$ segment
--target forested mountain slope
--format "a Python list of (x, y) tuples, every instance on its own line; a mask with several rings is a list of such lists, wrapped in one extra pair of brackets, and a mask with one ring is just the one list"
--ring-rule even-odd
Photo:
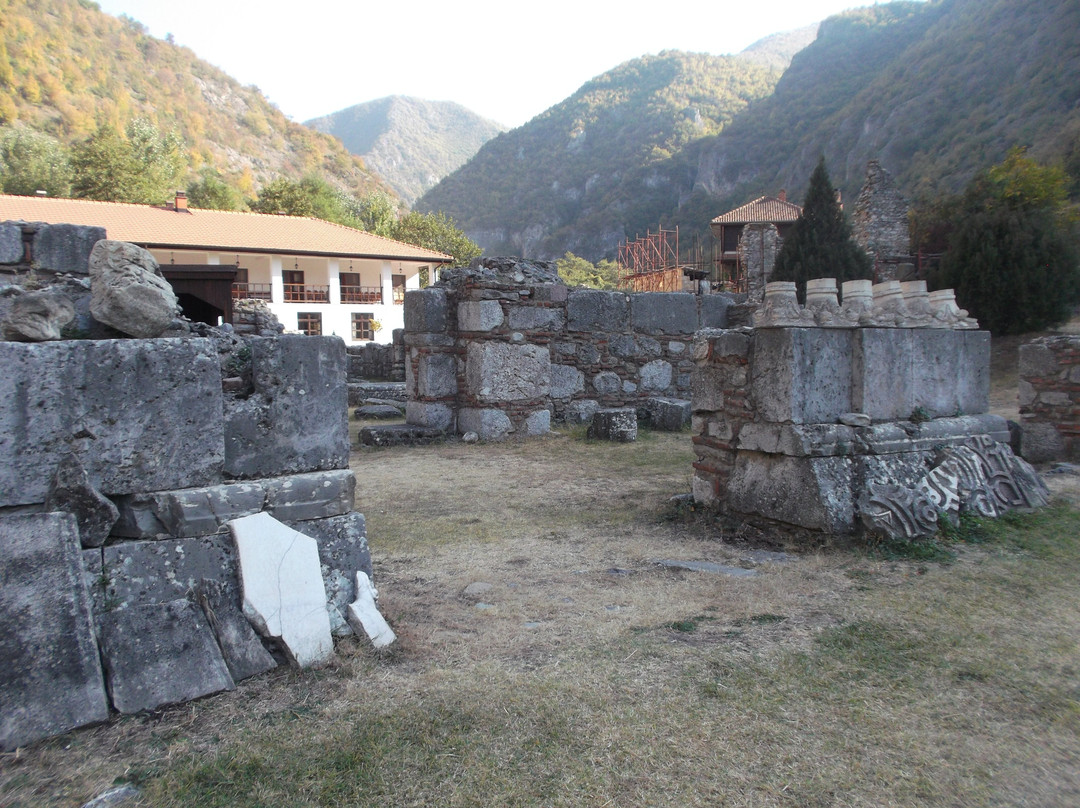
[(362, 157), (366, 165), (389, 183), (403, 200), (409, 204), (474, 155), (483, 144), (507, 128), (479, 116), (459, 104), (400, 96), (391, 96), (352, 106), (334, 113), (305, 122), (307, 126), (337, 137), (352, 154)]
[[(1011, 145), (1027, 145), (1033, 158), (1080, 168), (1080, 4), (1073, 0), (904, 0), (846, 12), (822, 22), (816, 41), (798, 53), (775, 86), (766, 75), (727, 74), (727, 80), (700, 81), (689, 73), (720, 57), (660, 56), (631, 62), (585, 85), (577, 94), (524, 126), (485, 145), (473, 160), (422, 198), (417, 206), (444, 209), (489, 252), (513, 251), (539, 258), (560, 257), (567, 249), (592, 260), (614, 256), (618, 242), (662, 225), (683, 227), (683, 244), (706, 232), (710, 218), (762, 194), (786, 189), (797, 202), (819, 157), (825, 155), (832, 178), (850, 200), (859, 191), (868, 159), (879, 159), (910, 198), (929, 191), (956, 190), (980, 170), (1002, 160)], [(604, 127), (587, 160), (578, 158), (575, 111), (587, 104), (592, 122)], [(691, 104), (657, 104), (653, 97), (666, 94), (664, 81), (702, 89)], [(688, 109), (715, 108), (725, 105), (711, 133), (688, 127)], [(657, 137), (640, 136), (643, 120), (651, 132), (679, 132), (652, 148)], [(651, 63), (679, 58), (680, 68), (664, 75)], [(622, 89), (617, 99), (595, 91), (617, 78)], [(707, 93), (722, 85), (727, 103)]]
[(655, 171), (692, 141), (719, 132), (752, 103), (770, 93), (779, 74), (749, 60), (669, 51), (629, 61), (587, 82), (575, 94), (523, 126), (490, 140), (469, 162), (422, 197), (415, 206), (419, 210), (445, 210), (476, 241), (489, 251), (552, 257), (569, 249), (582, 254), (611, 253), (627, 231), (646, 230), (672, 200), (657, 205), (657, 194), (642, 197), (640, 188), (670, 187), (670, 180)]
[(164, 131), (175, 129), (184, 141), (192, 176), (205, 166), (220, 170), (228, 181), (247, 195), (277, 175), (297, 178), (315, 172), (339, 187), (358, 194), (388, 187), (333, 138), (290, 121), (255, 87), (244, 87), (221, 70), (198, 58), (191, 50), (151, 36), (138, 21), (106, 15), (91, 0), (0, 0), (0, 124), (22, 125), (52, 135), (65, 145), (88, 137), (101, 123), (121, 129), (134, 118), (147, 118)]

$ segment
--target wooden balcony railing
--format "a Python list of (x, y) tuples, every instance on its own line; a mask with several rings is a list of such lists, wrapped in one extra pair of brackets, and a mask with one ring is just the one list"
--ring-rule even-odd
[(284, 284), (284, 302), (319, 303), (329, 303), (329, 286), (315, 286), (300, 284)]
[(271, 285), (258, 283), (232, 283), (232, 299), (237, 300), (248, 299), (271, 300)]
[(340, 287), (342, 303), (366, 303), (383, 304), (382, 291), (381, 287), (369, 287), (361, 286), (343, 285)]

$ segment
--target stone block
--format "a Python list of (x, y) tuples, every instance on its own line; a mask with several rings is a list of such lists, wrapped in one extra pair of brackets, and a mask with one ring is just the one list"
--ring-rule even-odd
[(195, 589), (194, 599), (201, 608), (214, 634), (230, 675), (237, 682), (273, 669), (277, 664), (256, 635), (250, 623), (243, 614), (236, 587), (227, 587), (222, 582), (204, 578)]
[(104, 591), (98, 595), (102, 600), (95, 603), (95, 613), (131, 608), (141, 603), (164, 603), (191, 596), (205, 579), (222, 582), (223, 587), (239, 595), (234, 547), (227, 534), (209, 536), (182, 539), (130, 541), (108, 545), (102, 550)]
[(455, 343), (455, 339), (452, 335), (444, 333), (418, 333), (406, 332), (403, 337), (404, 345), (410, 347), (431, 347), (452, 348)]
[(565, 303), (568, 297), (568, 287), (560, 283), (553, 283), (551, 284), (538, 284), (530, 287), (533, 300), (540, 302)]
[(855, 331), (852, 367), (852, 411), (867, 414), (872, 420), (907, 420), (914, 409), (912, 334), (912, 329), (860, 328)]
[(0, 316), (0, 333), (6, 339), (14, 341), (39, 342), (62, 339), (63, 329), (76, 318), (75, 303), (66, 295), (47, 289), (35, 291), (24, 292), (13, 299), (7, 312)]
[(797, 526), (830, 533), (851, 533), (856, 526), (853, 490), (853, 463), (850, 458), (840, 457), (810, 458), (739, 451), (728, 487), (727, 504), (735, 511), (763, 516)]
[(582, 332), (602, 331), (619, 332), (626, 330), (630, 323), (630, 298), (625, 293), (583, 289), (576, 289), (568, 295), (567, 308), (568, 330)]
[(347, 619), (348, 604), (356, 598), (354, 586), (355, 574), (359, 570), (371, 577), (372, 567), (364, 515), (356, 511), (345, 515), (303, 522), (287, 522), (288, 526), (315, 540), (317, 547), (332, 632), (337, 636), (349, 633)]
[(468, 332), (487, 332), (498, 328), (505, 320), (501, 303), (496, 300), (483, 300), (481, 301), (464, 301), (458, 304), (457, 313), (457, 324), (459, 331)]
[(566, 320), (564, 311), (559, 308), (547, 307), (520, 306), (509, 309), (509, 328), (516, 331), (532, 331), (561, 332), (565, 330), (565, 324)]
[(640, 383), (643, 390), (663, 391), (668, 389), (672, 384), (673, 370), (672, 365), (664, 360), (654, 360), (642, 366), (640, 370)]
[(589, 438), (619, 442), (631, 442), (636, 441), (637, 433), (637, 419), (636, 410), (631, 407), (599, 409), (595, 414), (591, 422), (587, 433)]
[(71, 451), (78, 457), (92, 486), (107, 495), (205, 485), (219, 482), (224, 458), (221, 380), (217, 355), (210, 340), (199, 339), (68, 341), (35, 344), (0, 342), (0, 399), (7, 404), (0, 411), (0, 506), (44, 502), (52, 478), (62, 457)]
[(697, 412), (715, 412), (723, 409), (725, 389), (729, 386), (725, 372), (719, 368), (705, 366), (695, 368), (691, 376), (690, 386), (692, 411)]
[(524, 420), (523, 429), (524, 434), (531, 436), (547, 435), (550, 431), (551, 413), (546, 409), (542, 409), (529, 414)]
[(680, 431), (691, 423), (691, 402), (686, 400), (663, 398), (650, 398), (645, 405), (651, 426), (655, 429), (665, 431)]
[(362, 633), (368, 636), (375, 648), (385, 647), (395, 642), (396, 636), (376, 606), (375, 600), (377, 593), (368, 576), (362, 572), (357, 572), (355, 588), (357, 593), (356, 600), (348, 605), (348, 621), (358, 635)]
[(699, 327), (696, 295), (680, 292), (645, 292), (631, 295), (631, 326), (634, 331), (652, 334), (693, 334)]
[(101, 647), (111, 702), (119, 712), (128, 714), (186, 701), (235, 687), (209, 624), (201, 610), (186, 598), (169, 602), (142, 604), (100, 615)]
[(1067, 445), (1062, 435), (1053, 423), (1045, 423), (1026, 421), (1021, 427), (1020, 455), (1030, 463), (1041, 463), (1064, 459), (1067, 453)]
[(87, 275), (89, 271), (89, 263), (90, 255), (96, 243), (107, 238), (105, 228), (65, 224), (53, 224), (40, 227), (32, 240), (33, 267), (50, 270), (55, 272)]
[(225, 416), (225, 473), (240, 478), (257, 478), (348, 467), (349, 442), (344, 342), (339, 338), (286, 335), (279, 337), (251, 337), (253, 394), (246, 400), (230, 400)]
[(404, 317), (406, 344), (410, 334), (442, 334), (447, 331), (449, 323), (449, 306), (446, 290), (438, 287), (430, 287), (425, 289), (411, 290), (405, 292)]
[(327, 602), (316, 541), (263, 513), (231, 521), (229, 525), (235, 544), (243, 596), (243, 611), (262, 636), (280, 640), (291, 660), (301, 668), (326, 662), (334, 653)]
[(937, 329), (916, 329), (911, 331), (912, 381), (911, 380), (913, 407), (922, 409), (933, 418), (963, 413), (977, 414), (987, 412), (989, 405), (989, 332)]
[(419, 357), (416, 383), (418, 396), (425, 398), (440, 398), (456, 396), (458, 391), (457, 370), (457, 363), (453, 354), (442, 353), (423, 355)]
[(763, 328), (756, 330), (750, 383), (752, 400), (762, 418), (770, 422), (827, 423), (835, 421), (839, 414), (854, 411), (851, 405), (852, 353), (852, 330), (814, 328)]
[(445, 431), (449, 429), (453, 422), (453, 411), (448, 405), (439, 403), (411, 401), (406, 404), (406, 420), (409, 425), (433, 428)]
[(634, 358), (637, 354), (638, 348), (637, 343), (633, 336), (629, 335), (616, 335), (609, 340), (608, 347), (608, 351), (614, 356), (621, 358)]
[(266, 510), (277, 519), (284, 521), (309, 520), (320, 519), (347, 514), (353, 510), (356, 481), (353, 471), (346, 469), (286, 476), (262, 481), (266, 491)]
[(725, 295), (719, 294), (709, 294), (700, 296), (700, 328), (728, 328), (728, 310), (733, 305), (733, 301)]
[(466, 378), (468, 392), (482, 402), (508, 402), (541, 398), (548, 396), (550, 392), (550, 353), (545, 346), (523, 344), (519, 345), (497, 342), (469, 343), (467, 351)]
[(1044, 341), (1038, 340), (1019, 346), (1019, 373), (1020, 377), (1037, 378), (1055, 377), (1060, 369), (1056, 355)]
[(394, 424), (382, 426), (369, 426), (361, 429), (358, 440), (361, 445), (374, 447), (379, 446), (412, 445), (429, 445), (444, 441), (446, 437), (444, 429), (407, 424)]
[(119, 517), (112, 531), (113, 535), (126, 538), (181, 537), (196, 537), (223, 531), (228, 520), (260, 512), (265, 507), (266, 491), (263, 482), (233, 483), (206, 487), (155, 492), (117, 497), (115, 501), (119, 511)]
[(78, 524), (80, 540), (84, 547), (99, 547), (104, 544), (119, 516), (116, 505), (91, 486), (82, 465), (74, 454), (67, 454), (60, 462), (45, 503), (45, 511), (63, 511), (75, 515)]
[(499, 441), (505, 439), (509, 433), (513, 431), (513, 425), (509, 417), (502, 411), (497, 409), (463, 408), (458, 412), (458, 433), (476, 432), (481, 440), (492, 441)]
[[(20, 225), (9, 222), (2, 222), (0, 226), (0, 264), (12, 265), (22, 263), (24, 256), (24, 249), (22, 237), (22, 229)], [(86, 272), (85, 266), (82, 272)]]
[(617, 373), (607, 371), (596, 374), (593, 379), (592, 385), (596, 392), (602, 395), (612, 394), (620, 391), (621, 387), (621, 380)]
[(111, 240), (100, 240), (94, 247), (90, 255), (89, 268), (91, 287), (90, 311), (95, 319), (125, 334), (138, 338), (155, 338), (163, 334), (180, 312), (179, 301), (171, 285), (163, 276), (156, 261), (150, 252), (133, 244)]
[(599, 408), (599, 404), (596, 400), (588, 399), (584, 399), (569, 402), (563, 412), (563, 419), (566, 424), (574, 425), (587, 424), (591, 422), (595, 414)]
[(71, 514), (46, 513), (0, 516), (0, 660), (0, 691), (4, 705), (0, 715), (0, 749), (7, 750), (84, 725), (105, 720), (109, 714), (94, 631), (76, 520)]
[(550, 395), (553, 399), (566, 399), (584, 391), (584, 374), (573, 366), (557, 364), (551, 364), (550, 369), (551, 376)]

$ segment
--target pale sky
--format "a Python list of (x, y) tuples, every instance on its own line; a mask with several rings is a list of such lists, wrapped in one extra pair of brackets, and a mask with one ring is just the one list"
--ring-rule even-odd
[(352, 0), (98, 0), (103, 11), (116, 16), (125, 13), (147, 26), (151, 34), (162, 39), (171, 32), (175, 40), (246, 85), (255, 85), (288, 116), (299, 122), (389, 95), (406, 95), (430, 100), (454, 101), (505, 126), (517, 127), (574, 93), (583, 83), (627, 60), (668, 49), (719, 54), (736, 53), (766, 35), (805, 26), (848, 8), (873, 5), (872, 0), (673, 0), (654, 4), (581, 0), (514, 2), (510, 0)]

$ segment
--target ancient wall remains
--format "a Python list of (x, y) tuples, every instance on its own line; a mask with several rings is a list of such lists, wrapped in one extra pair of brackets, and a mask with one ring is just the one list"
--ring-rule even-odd
[(1019, 400), (1022, 425), (1021, 454), (1031, 462), (1080, 458), (1080, 336), (1065, 336), (1043, 337), (1019, 348)]
[(384, 381), (403, 382), (405, 377), (405, 362), (404, 333), (402, 329), (395, 329), (392, 333), (392, 342), (387, 344), (371, 342), (347, 346), (347, 375), (349, 384), (357, 384), (369, 381)]
[[(317, 588), (334, 634), (349, 633), (346, 612), (354, 597), (356, 572), (371, 572), (363, 515), (353, 510), (355, 481), (349, 469), (344, 345), (339, 338), (290, 336), (243, 339), (220, 331), (215, 338), (0, 342), (0, 523), (0, 683), (6, 705), (0, 724), (0, 747), (6, 749), (108, 717), (109, 711), (136, 712), (234, 687), (234, 682), (279, 664), (287, 645), (259, 640), (242, 608), (236, 546), (227, 523), (254, 515), (269, 515), (315, 540)], [(274, 593), (291, 590), (288, 576), (274, 582)]]
[[(794, 289), (774, 283), (755, 319), (758, 328), (704, 330), (695, 339), (692, 407), (695, 454), (693, 492), (698, 504), (833, 534), (851, 534), (865, 529), (910, 539), (934, 533), (940, 513), (954, 519), (963, 507), (991, 516), (1009, 507), (1045, 504), (1045, 489), (1027, 465), (1011, 454), (1006, 420), (988, 414), (990, 338), (957, 312), (914, 328), (907, 325), (908, 318), (916, 319), (926, 293), (888, 305), (860, 306), (854, 285), (846, 307), (837, 307), (834, 281), (830, 303), (815, 310), (810, 290), (806, 309), (794, 303)], [(880, 285), (875, 305), (893, 297), (888, 283)], [(831, 327), (823, 327), (814, 320), (826, 319)]]
[(688, 293), (629, 293), (567, 288), (559, 279), (552, 264), (512, 259), (481, 259), (468, 269), (444, 271), (440, 285), (406, 293), (405, 314), (406, 378), (409, 424), (464, 434), (471, 431), (488, 440), (546, 433), (553, 419), (576, 423), (588, 422), (598, 409), (631, 406), (647, 417), (666, 401), (683, 401), (688, 421), (692, 362), (689, 351), (695, 332), (703, 326), (725, 326), (732, 301), (723, 295), (696, 296)]
[(891, 176), (875, 159), (868, 163), (866, 177), (856, 202), (852, 216), (852, 231), (854, 239), (875, 261), (875, 279), (879, 281), (896, 280), (908, 280), (898, 274), (910, 256), (909, 211), (908, 203), (896, 188)]

